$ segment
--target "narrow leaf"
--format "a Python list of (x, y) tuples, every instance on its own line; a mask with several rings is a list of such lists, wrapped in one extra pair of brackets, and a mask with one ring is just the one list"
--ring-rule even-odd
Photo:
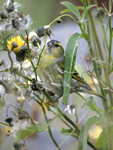
[(74, 65), (75, 65), (74, 63), (76, 59), (76, 55), (78, 47), (78, 42), (80, 38), (80, 34), (78, 33), (73, 34), (70, 38), (69, 38), (66, 49), (65, 55), (65, 59), (64, 66), (65, 66), (64, 73), (64, 85), (63, 89), (64, 87), (64, 92), (62, 102), (65, 104), (67, 104), (68, 98), (70, 93), (71, 85), (72, 73), (74, 69)]
[(44, 123), (41, 123), (37, 125), (33, 125), (32, 127), (28, 128), (25, 130), (18, 132), (18, 137), (17, 135), (16, 141), (18, 141), (24, 139), (33, 134), (38, 132), (42, 132), (45, 131), (52, 122), (58, 115), (56, 115), (48, 124)]
[(81, 38), (84, 38), (89, 44), (90, 38), (90, 36), (84, 32), (81, 33)]
[[(92, 5), (88, 5), (84, 10), (81, 17), (80, 22), (82, 22), (84, 18), (87, 11), (91, 8), (97, 5), (94, 5), (96, 4)], [(89, 19), (90, 19), (90, 18), (89, 17)]]
[(73, 129), (68, 129), (62, 128), (61, 133), (67, 135), (73, 136), (74, 137), (78, 137), (78, 136), (75, 132), (75, 130), (73, 133)]
[(92, 110), (97, 112), (101, 118), (103, 118), (104, 112), (103, 110), (98, 107), (97, 106), (94, 100), (93, 99), (89, 101), (88, 101), (86, 105)]
[(75, 7), (79, 10), (84, 10), (84, 7), (80, 6), (77, 6)]
[(98, 117), (94, 116), (90, 118), (88, 118), (88, 121), (87, 119), (83, 125), (82, 125), (79, 137), (78, 146), (78, 150), (86, 150), (87, 148), (87, 142), (88, 132), (92, 125), (97, 124), (95, 123), (100, 123), (101, 121), (102, 120)]
[(65, 2), (61, 2), (61, 4), (65, 5), (75, 16), (79, 18), (80, 21), (80, 15), (79, 11), (72, 3), (64, 1)]
[(43, 131), (47, 125), (46, 123), (42, 123), (44, 124), (39, 124), (34, 126), (34, 124), (32, 127), (28, 128), (27, 129), (20, 132), (18, 134), (16, 141), (18, 141), (26, 138), (35, 133)]
[(65, 9), (61, 11), (60, 14), (69, 13), (71, 11), (69, 9)]

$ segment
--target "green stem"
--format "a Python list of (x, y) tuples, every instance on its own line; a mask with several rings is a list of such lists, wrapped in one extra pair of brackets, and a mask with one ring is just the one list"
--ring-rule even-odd
[[(40, 98), (39, 95), (34, 92), (33, 94), (42, 102), (44, 100)], [(34, 99), (37, 103), (38, 101)], [(41, 103), (40, 102), (40, 104), (41, 104)]]
[(80, 134), (80, 130), (79, 129), (74, 122), (67, 117), (60, 109), (57, 105), (56, 108), (61, 116), (67, 120), (74, 128), (78, 134), (79, 135)]
[[(73, 128), (71, 126), (73, 126), (77, 133), (78, 132), (78, 136), (80, 134), (80, 131), (79, 128), (74, 123), (74, 122), (69, 119), (60, 109), (57, 105), (56, 108), (57, 109), (60, 115), (58, 117), (71, 129), (73, 130)], [(96, 147), (91, 143), (89, 141), (87, 141), (88, 145), (94, 149), (94, 150), (97, 150)], [(39, 102), (39, 101), (36, 100), (35, 98), (34, 99), (42, 107), (42, 109), (45, 109), (42, 107), (42, 103)], [(56, 115), (56, 113), (52, 111), (49, 107), (49, 106), (47, 106), (48, 110), (49, 110), (52, 112)], [(40, 99), (41, 102), (42, 102), (42, 99), (41, 98), (39, 98), (39, 96), (38, 96), (38, 99)], [(66, 121), (63, 120), (60, 116), (61, 115)], [(71, 124), (71, 126), (67, 124), (67, 122)], [(66, 122), (66, 121), (68, 121)], [(37, 95), (36, 96), (37, 96)], [(46, 114), (45, 114), (46, 115)], [(47, 117), (47, 116), (46, 116)]]
[[(54, 143), (56, 146), (57, 147), (59, 147), (52, 134), (50, 126), (48, 126), (48, 130), (51, 138)], [(47, 118), (46, 113), (44, 107), (42, 107), (43, 112), (45, 117), (45, 119), (48, 125), (49, 122)], [(57, 149), (62, 150), (60, 148)]]
[(47, 98), (48, 98), (51, 103), (54, 103), (54, 99), (53, 101), (51, 97), (45, 90), (42, 90), (42, 91)]
[(64, 14), (58, 17), (49, 24), (49, 26), (50, 26), (59, 19), (63, 17), (70, 17), (73, 21), (74, 19), (74, 23), (75, 21), (79, 26), (81, 30), (82, 33), (83, 31), (83, 30), (80, 23), (77, 22), (71, 15), (67, 14)]
[(98, 150), (91, 142), (87, 141), (88, 145), (92, 148), (94, 149), (92, 150)]
[[(102, 60), (104, 59), (103, 56), (100, 45), (97, 35), (95, 27), (92, 16), (90, 11), (89, 9), (86, 17), (89, 17), (85, 19), (91, 18), (90, 19), (91, 28), (92, 34), (93, 35), (94, 35), (97, 45), (99, 53), (100, 53), (100, 56)], [(99, 76), (98, 70), (95, 60), (93, 59), (92, 61), (93, 65), (97, 78), (101, 81), (102, 81), (101, 78), (101, 76)], [(89, 41), (88, 46), (89, 44), (91, 56), (94, 57), (94, 53), (92, 49), (91, 41)], [(101, 90), (101, 94), (105, 97), (105, 91), (104, 91), (102, 86), (100, 82), (99, 81), (99, 85)], [(103, 101), (103, 104), (104, 108), (106, 111), (107, 113), (107, 102), (105, 101)], [(87, 7), (89, 3), (88, 0), (84, 0), (84, 1), (85, 6), (83, 7)], [(90, 36), (90, 29), (88, 25), (87, 26), (88, 35)]]
[(1, 122), (0, 120), (0, 124), (6, 125), (8, 126), (10, 125), (4, 122)]
[[(38, 101), (34, 98), (35, 101), (42, 107), (41, 101), (42, 103), (43, 100), (35, 93), (34, 93), (36, 97), (37, 95), (37, 97), (41, 102)], [(61, 118), (61, 116), (59, 116), (60, 120), (61, 120), (71, 129), (73, 129), (66, 121)], [(53, 114), (58, 115), (51, 109), (50, 108), (47, 104), (46, 104), (45, 104), (48, 110), (52, 112)]]
[(22, 77), (27, 80), (31, 81), (33, 80), (28, 77), (18, 72), (14, 72), (16, 71), (11, 70), (13, 73), (18, 75)]
[[(100, 60), (104, 60), (103, 54), (101, 48), (99, 40), (97, 34), (96, 30), (93, 19), (91, 13), (91, 11), (89, 10), (87, 11), (90, 21), (91, 30), (95, 38), (95, 39), (97, 46), (100, 58), (102, 59)], [(88, 0), (86, 0), (86, 4), (88, 7), (89, 2), (88, 4)]]
[[(100, 15), (99, 17), (101, 24), (102, 29), (104, 34), (105, 34), (105, 29), (103, 25), (104, 20), (106, 16), (106, 14), (104, 12), (103, 19)], [(107, 37), (106, 35), (105, 40), (107, 48), (108, 50), (108, 42)], [(97, 0), (94, 0), (94, 1), (96, 5), (97, 10), (99, 6), (98, 5)]]
[(112, 33), (111, 20), (111, 15), (109, 18), (109, 36), (110, 34), (109, 41), (109, 46), (108, 53), (109, 51), (108, 64), (108, 68), (110, 68), (111, 55), (112, 42)]
[(8, 56), (11, 62), (11, 66), (10, 69), (12, 72), (13, 61), (10, 54), (11, 50), (10, 52), (7, 48), (8, 54)]
[(44, 45), (39, 55), (38, 62), (37, 63), (37, 67), (38, 67), (42, 53), (44, 50), (46, 43), (47, 39), (47, 35), (46, 33)]
[[(76, 132), (78, 135), (79, 137), (80, 131), (78, 127), (77, 127), (75, 123), (68, 118), (60, 109), (57, 105), (56, 108), (61, 116), (67, 120), (74, 128)], [(95, 150), (97, 150), (97, 149), (91, 142), (87, 141), (88, 145), (91, 147)]]
[(31, 58), (29, 45), (29, 42), (27, 40), (26, 44), (27, 42), (28, 51), (28, 55), (32, 66), (35, 74), (35, 78), (37, 79), (37, 74), (36, 69)]

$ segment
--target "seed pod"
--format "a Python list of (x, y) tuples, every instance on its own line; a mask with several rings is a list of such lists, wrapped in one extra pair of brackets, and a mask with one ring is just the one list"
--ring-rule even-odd
[(16, 19), (12, 19), (12, 25), (14, 29), (15, 27), (18, 31), (20, 26), (19, 19), (17, 17)]
[(9, 0), (13, 3), (14, 3), (14, 0)]
[(4, 60), (3, 58), (0, 62), (0, 66), (4, 65), (5, 63), (4, 64)]
[(76, 107), (73, 105), (71, 105), (70, 108), (72, 114), (76, 113), (75, 112)]
[(60, 17), (58, 20), (57, 18), (57, 23), (62, 23), (63, 22)]
[(18, 115), (18, 119), (23, 120), (21, 119), (26, 119), (30, 118), (28, 113), (27, 112), (27, 111), (20, 112), (19, 110)]
[(1, 18), (3, 19), (7, 19), (8, 17), (8, 15), (6, 11), (3, 11), (0, 15)]
[(50, 27), (51, 26), (48, 25), (44, 26), (45, 32), (45, 36), (47, 34), (50, 38), (50, 36), (52, 33), (50, 29)]
[(25, 145), (23, 141), (21, 140), (22, 141), (15, 142), (13, 143), (14, 149), (15, 150), (23, 150), (21, 149), (25, 150), (22, 148), (25, 148)]
[(8, 126), (12, 126), (13, 117), (12, 119), (12, 117), (8, 117), (5, 119), (5, 123), (6, 122), (10, 125)]
[(36, 32), (39, 37), (45, 36), (45, 32), (44, 27), (40, 26), (40, 28), (39, 26)]
[(14, 63), (12, 67), (13, 71), (16, 72), (17, 72), (19, 67), (18, 64)]
[(34, 46), (38, 46), (37, 45), (38, 42), (40, 46), (41, 42), (41, 41), (37, 36), (33, 35), (31, 38), (32, 43)]
[(15, 10), (15, 7), (13, 3), (11, 1), (8, 5), (7, 7), (6, 5), (6, 9), (8, 13), (10, 13)]

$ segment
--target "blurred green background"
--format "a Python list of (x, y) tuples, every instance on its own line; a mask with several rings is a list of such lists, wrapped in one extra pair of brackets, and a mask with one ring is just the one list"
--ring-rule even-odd
[[(29, 14), (33, 21), (33, 23), (28, 31), (35, 30), (40, 26), (43, 26), (48, 24), (61, 14), (59, 12), (66, 8), (62, 5), (59, 3), (64, 0), (16, 0), (15, 2), (21, 3), (21, 7), (17, 8), (19, 9), (17, 10), (27, 15)], [(76, 23), (71, 20), (67, 17), (66, 17), (64, 18), (63, 19), (64, 23), (58, 24), (54, 23), (54, 25), (52, 25), (52, 31), (54, 35), (54, 36), (51, 37), (53, 38), (60, 41), (64, 47), (65, 49), (68, 40), (70, 36), (76, 32), (80, 32), (80, 30)], [(42, 133), (38, 133), (37, 135), (30, 137), (27, 141), (26, 139), (26, 144), (28, 148), (34, 150), (38, 149), (45, 150), (55, 150), (55, 146), (50, 138), (49, 134), (46, 131)], [(53, 125), (52, 127), (53, 135), (58, 143), (59, 144), (68, 137), (61, 134), (60, 133), (62, 125), (61, 122), (56, 121), (51, 125)], [(44, 121), (44, 116), (40, 112), (40, 108), (34, 108), (35, 106), (34, 104), (33, 109), (31, 106), (28, 101), (28, 103), (25, 108), (29, 109), (29, 112), (30, 116), (35, 116), (34, 118), (40, 122)], [(75, 139), (71, 137), (70, 137), (61, 148), (63, 150), (73, 150), (77, 149), (77, 145)], [(12, 140), (5, 136), (4, 131), (3, 133), (4, 137), (2, 137), (3, 141), (0, 139), (3, 146), (1, 148), (0, 146), (0, 150), (12, 150)], [(81, 110), (80, 111), (79, 113), (80, 119), (86, 110), (81, 109), (82, 104), (83, 106), (83, 100), (82, 102), (80, 98), (76, 97), (76, 99), (70, 96), (71, 102), (71, 103), (75, 102), (77, 106), (81, 107), (77, 109)], [(82, 40), (79, 44), (79, 50), (81, 54), (81, 52), (84, 57), (88, 51), (87, 46), (85, 40)], [(81, 4), (79, 0), (66, 0), (75, 4), (76, 6)], [(3, 8), (3, 4), (7, 1), (5, 0), (1, 0), (0, 3), (0, 12), (2, 12)], [(80, 63), (80, 59), (77, 55), (77, 63), (81, 64)], [(99, 0), (100, 3), (106, 1), (104, 0)], [(4, 121), (4, 115), (2, 115), (2, 121)], [(11, 96), (10, 100), (15, 98)], [(70, 116), (71, 120), (74, 117)], [(6, 146), (5, 142), (8, 141), (7, 143), (8, 143)], [(100, 31), (100, 28), (96, 28)], [(99, 105), (101, 106), (100, 102), (99, 100)], [(11, 103), (11, 100), (10, 102), (8, 98), (9, 103)], [(78, 55), (82, 55), (80, 54), (78, 54)], [(6, 57), (5, 54), (4, 57)], [(65, 108), (61, 109), (64, 110), (64, 109)], [(1, 131), (0, 134), (1, 136)]]
[[(61, 4), (59, 3), (63, 1), (64, 0), (18, 0), (14, 1), (17, 2), (21, 4), (21, 7), (18, 8), (18, 11), (22, 12), (26, 15), (29, 14), (33, 21), (33, 24), (31, 25), (31, 29), (35, 29), (39, 26), (43, 26), (48, 24), (54, 19), (60, 15), (60, 11), (67, 7), (65, 7)], [(2, 11), (3, 5), (6, 1), (2, 0), (4, 1), (0, 1), (0, 12)], [(73, 3), (77, 4), (78, 2), (78, 0)], [(69, 0), (67, 1), (73, 2), (73, 0)]]
[[(62, 1), (60, 0), (18, 0), (14, 1), (17, 2), (21, 4), (21, 7), (18, 8), (19, 11), (24, 13), (25, 15), (29, 14), (33, 21), (32, 28), (33, 29), (37, 28), (39, 26), (43, 26), (50, 23), (52, 20), (58, 16), (63, 7), (60, 3)], [(0, 1), (0, 12), (2, 11), (3, 5), (5, 2), (4, 0), (2, 1)]]

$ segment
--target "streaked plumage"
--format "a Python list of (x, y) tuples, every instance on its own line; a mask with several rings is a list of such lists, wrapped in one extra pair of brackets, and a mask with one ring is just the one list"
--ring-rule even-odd
[[(47, 43), (47, 47), (45, 48), (44, 52), (41, 57), (38, 68), (38, 74), (42, 82), (46, 88), (50, 89), (52, 93), (56, 94), (57, 96), (61, 96), (63, 93), (63, 86), (64, 78), (63, 80), (64, 74), (64, 49), (60, 43), (61, 42), (59, 42), (55, 40), (52, 40)], [(76, 69), (72, 76), (72, 82), (71, 89), (71, 93), (76, 92), (81, 92), (90, 94), (99, 96), (100, 97), (104, 99), (105, 99), (104, 97), (93, 90), (92, 89), (89, 85), (83, 78), (79, 76), (78, 71), (77, 73)]]

